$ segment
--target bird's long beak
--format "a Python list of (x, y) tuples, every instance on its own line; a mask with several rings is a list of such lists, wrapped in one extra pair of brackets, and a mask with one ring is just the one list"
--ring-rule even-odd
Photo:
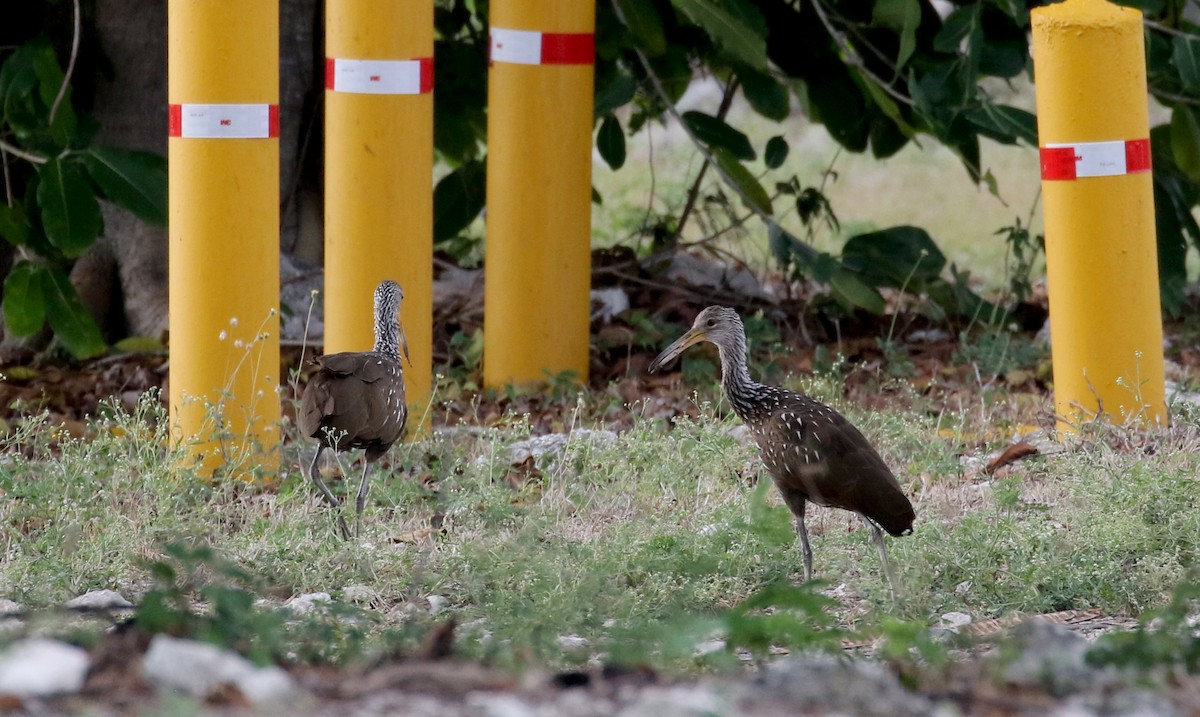
[(706, 339), (706, 334), (703, 329), (692, 328), (660, 353), (649, 366), (648, 371), (654, 373), (672, 361), (685, 350), (691, 346)]
[(410, 358), (406, 334), (402, 323), (399, 332), (400, 349), (405, 360), (411, 368), (412, 363)]

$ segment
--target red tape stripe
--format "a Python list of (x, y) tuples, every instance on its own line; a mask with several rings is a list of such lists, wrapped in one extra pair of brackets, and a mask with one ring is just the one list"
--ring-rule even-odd
[(1075, 151), (1073, 147), (1040, 147), (1041, 175), (1043, 180), (1076, 180), (1076, 166)]
[(1039, 147), (1042, 180), (1073, 180), (1092, 177), (1120, 176), (1151, 171), (1152, 166), (1150, 139), (1145, 138), (1136, 140), (1088, 142)]
[(594, 63), (595, 47), (594, 33), (542, 33), (541, 58), (541, 65), (585, 65)]
[(1126, 166), (1126, 173), (1150, 172), (1152, 168), (1151, 163), (1151, 147), (1149, 138), (1137, 140), (1129, 140), (1125, 142)]

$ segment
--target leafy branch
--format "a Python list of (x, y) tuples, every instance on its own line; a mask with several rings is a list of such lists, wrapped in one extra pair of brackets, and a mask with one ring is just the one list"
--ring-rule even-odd
[(79, 0), (73, 0), (73, 34), (66, 72), (60, 65), (52, 42), (42, 35), (13, 48), (0, 65), (0, 154), (3, 158), (5, 201), (0, 207), (0, 237), (16, 250), (17, 258), (3, 283), (3, 307), (7, 329), (16, 336), (34, 335), (48, 324), (56, 339), (77, 360), (102, 354), (106, 347), (99, 329), (68, 278), (73, 265), (91, 246), (104, 229), (99, 200), (107, 200), (130, 211), (151, 224), (166, 225), (166, 169), (163, 157), (151, 153), (130, 151), (92, 142), (92, 130), (81, 120), (72, 101), (72, 82), (82, 34), (82, 15)]

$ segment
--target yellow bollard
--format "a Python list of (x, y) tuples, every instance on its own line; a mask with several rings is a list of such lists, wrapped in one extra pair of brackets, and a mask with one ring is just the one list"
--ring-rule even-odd
[(1050, 305), (1055, 400), (1060, 432), (1072, 430), (1082, 421), (1098, 416), (1121, 421), (1136, 419), (1149, 425), (1166, 423), (1161, 311), (1157, 263), (1142, 15), (1139, 11), (1100, 0), (1068, 0), (1031, 11), (1039, 137), (1041, 147), (1046, 254)]
[(589, 355), (591, 162), (593, 117), (594, 3), (550, 0), (493, 0), (490, 7), (491, 59), (489, 82), (484, 349), (484, 382), (490, 386), (548, 380), (549, 375), (571, 372), (586, 381)]
[(431, 395), (432, 351), (433, 0), (329, 0), (326, 11), (325, 262), (325, 353), (369, 350), (373, 344), (373, 290), (382, 279), (396, 279), (404, 291), (402, 318), (410, 349), (411, 366), (405, 366), (406, 390), (413, 417), (421, 417)]
[(169, 197), (169, 400), (173, 434), (208, 471), (224, 465), (240, 476), (277, 472), (280, 410), (279, 312), (278, 6), (276, 0), (168, 0)]

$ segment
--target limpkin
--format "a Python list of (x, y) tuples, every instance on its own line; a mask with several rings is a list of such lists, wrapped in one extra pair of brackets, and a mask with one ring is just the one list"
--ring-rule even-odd
[(870, 529), (894, 600), (895, 588), (886, 553), (883, 530), (894, 536), (910, 534), (915, 517), (914, 509), (888, 466), (859, 430), (835, 410), (803, 394), (758, 383), (751, 378), (746, 365), (747, 347), (743, 324), (736, 310), (712, 305), (698, 314), (691, 329), (669, 346), (650, 364), (649, 371), (655, 372), (691, 346), (705, 340), (717, 345), (722, 369), (722, 388), (733, 410), (749, 428), (760, 449), (761, 456), (775, 484), (794, 516), (800, 540), (806, 581), (813, 579), (812, 552), (805, 523), (806, 503), (856, 511)]
[[(374, 349), (366, 352), (345, 352), (314, 357), (313, 362), (319, 368), (309, 381), (303, 395), (297, 421), (302, 434), (317, 440), (317, 449), (309, 469), (312, 481), (335, 511), (341, 504), (320, 476), (319, 459), (325, 448), (339, 452), (364, 448), (364, 465), (356, 500), (355, 537), (360, 531), (364, 507), (369, 488), (368, 470), (403, 434), (408, 413), (400, 354), (408, 359), (407, 341), (398, 317), (403, 295), (401, 287), (395, 281), (385, 280), (374, 291)], [(343, 537), (349, 540), (350, 534), (340, 513), (337, 519)]]

